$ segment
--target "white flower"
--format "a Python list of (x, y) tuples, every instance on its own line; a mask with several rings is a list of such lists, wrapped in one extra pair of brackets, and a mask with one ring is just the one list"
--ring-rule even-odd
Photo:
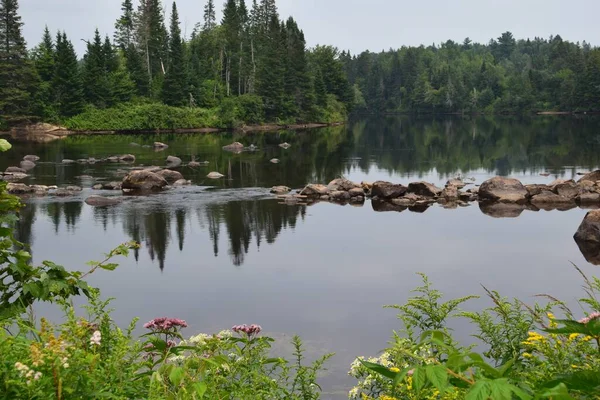
[(42, 373), (40, 372), (36, 372), (34, 376), (34, 380), (38, 380), (42, 377)]
[(64, 370), (65, 369), (69, 368), (69, 364), (65, 362), (62, 366), (63, 366)]
[(90, 344), (99, 346), (101, 342), (101, 332), (99, 331), (95, 331), (90, 339)]
[(349, 396), (348, 394), (349, 399), (357, 399), (359, 395), (359, 388), (357, 387), (355, 387), (349, 391)]
[(227, 339), (232, 337), (233, 336), (233, 332), (229, 330), (223, 330), (217, 334), (217, 338), (222, 339)]
[(207, 334), (201, 333), (196, 336), (191, 337), (189, 340), (191, 343), (196, 344), (201, 346), (205, 345), (207, 340), (213, 337)]

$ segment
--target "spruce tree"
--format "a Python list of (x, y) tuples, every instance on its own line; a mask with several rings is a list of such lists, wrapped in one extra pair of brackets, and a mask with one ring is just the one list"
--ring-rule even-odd
[(115, 72), (119, 67), (119, 61), (118, 56), (107, 34), (105, 38), (102, 49), (103, 60), (105, 69), (109, 73)]
[(204, 11), (203, 21), (204, 21), (202, 29), (205, 32), (213, 30), (216, 26), (216, 11), (215, 6), (213, 0), (208, 0), (205, 6)]
[(165, 104), (173, 106), (180, 106), (186, 104), (187, 100), (186, 96), (187, 92), (186, 87), (187, 83), (185, 59), (184, 54), (184, 45), (182, 41), (177, 8), (175, 2), (173, 2), (170, 29), (169, 54), (169, 61), (163, 85), (162, 94), (162, 98)]
[(34, 104), (35, 108), (34, 113), (46, 120), (50, 120), (54, 119), (55, 115), (52, 93), (52, 82), (55, 70), (55, 50), (53, 40), (47, 27), (46, 26), (42, 41), (33, 51), (33, 60), (36, 72), (40, 80), (39, 84), (39, 88), (35, 94)]
[(0, 0), (0, 118), (6, 123), (16, 123), (28, 119), (31, 113), (30, 104), (31, 95), (38, 83), (33, 65), (28, 58), (26, 44), (21, 31), (22, 25), (21, 18), (18, 14), (18, 0)]
[(136, 90), (135, 84), (131, 78), (126, 65), (126, 60), (124, 56), (117, 56), (116, 59), (117, 65), (116, 70), (109, 73), (110, 95), (110, 101), (109, 105), (113, 106), (117, 104), (130, 101), (133, 97)]
[(106, 67), (103, 44), (98, 29), (96, 29), (93, 40), (87, 44), (87, 50), (83, 60), (83, 76), (84, 92), (86, 101), (98, 107), (106, 107), (109, 100), (110, 94), (109, 85)]
[(84, 104), (83, 97), (83, 92), (77, 57), (73, 45), (68, 39), (65, 32), (57, 34), (56, 47), (55, 72), (53, 80), (53, 93), (59, 115), (63, 117), (70, 117), (82, 112)]
[(132, 0), (124, 0), (121, 7), (122, 13), (121, 17), (117, 21), (115, 25), (114, 42), (122, 51), (126, 51), (128, 49), (129, 45), (133, 43), (134, 27), (134, 14)]
[(273, 15), (270, 22), (264, 45), (261, 51), (263, 52), (257, 74), (257, 94), (264, 98), (265, 115), (269, 121), (273, 121), (280, 116), (283, 109), (284, 93), (284, 82), (285, 66), (284, 62), (285, 54), (285, 49), (281, 36), (281, 26), (277, 17)]
[(223, 13), (222, 25), (225, 42), (224, 53), (225, 58), (224, 63), (224, 69), (223, 73), (225, 78), (226, 92), (228, 96), (232, 93), (232, 86), (238, 87), (239, 79), (239, 71), (240, 35), (242, 28), (237, 7), (236, 0), (227, 0)]
[(124, 52), (125, 64), (131, 79), (134, 84), (135, 92), (138, 96), (149, 96), (150, 92), (150, 78), (141, 53), (137, 49), (133, 43), (131, 43)]
[(162, 8), (160, 0), (142, 0), (140, 4), (136, 15), (135, 22), (137, 48), (141, 51), (146, 66), (147, 72), (151, 80), (162, 77), (167, 60), (168, 54), (168, 34), (165, 26)]

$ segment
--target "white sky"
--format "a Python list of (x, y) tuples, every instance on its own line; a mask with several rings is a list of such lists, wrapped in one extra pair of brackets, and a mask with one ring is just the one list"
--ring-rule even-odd
[[(478, 42), (488, 42), (490, 38), (497, 37), (503, 32), (509, 30), (518, 38), (548, 37), (557, 34), (570, 41), (586, 41), (598, 46), (600, 42), (600, 24), (597, 19), (600, 14), (600, 0), (446, 0), (277, 0), (281, 18), (293, 15), (304, 31), (309, 46), (320, 44), (329, 44), (358, 53), (364, 50), (379, 51), (409, 45), (440, 43), (449, 39), (461, 41), (467, 36)], [(114, 21), (119, 17), (121, 0), (20, 0), (20, 13), (25, 23), (24, 34), (30, 48), (38, 43), (46, 23), (54, 34), (57, 29), (64, 29), (72, 40), (80, 54), (84, 49), (84, 44), (80, 39), (91, 37), (96, 26), (103, 34), (108, 33), (112, 36)], [(184, 32), (190, 33), (195, 23), (201, 19), (205, 0), (177, 0)], [(171, 3), (163, 1), (163, 5), (170, 11)], [(251, 0), (246, 0), (247, 6), (251, 5)]]

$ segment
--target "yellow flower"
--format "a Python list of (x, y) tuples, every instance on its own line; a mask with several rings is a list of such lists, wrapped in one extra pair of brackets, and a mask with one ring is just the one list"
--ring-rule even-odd
[(522, 354), (523, 356), (523, 357), (527, 358), (531, 358), (533, 357), (532, 354), (526, 352)]
[(579, 335), (578, 333), (573, 333), (569, 335), (569, 341), (572, 341), (576, 339)]
[(551, 320), (555, 319), (555, 318), (554, 314), (549, 312), (548, 314), (547, 312), (547, 317)]
[(590, 336), (586, 336), (582, 339), (585, 341), (589, 341), (593, 339), (594, 338)]
[(380, 398), (380, 400), (397, 400), (396, 398), (385, 395), (382, 395)]
[(396, 367), (392, 367), (391, 369), (390, 367), (390, 371), (395, 373), (400, 372), (400, 369)]
[(576, 365), (572, 365), (570, 366), (574, 369), (580, 368)]

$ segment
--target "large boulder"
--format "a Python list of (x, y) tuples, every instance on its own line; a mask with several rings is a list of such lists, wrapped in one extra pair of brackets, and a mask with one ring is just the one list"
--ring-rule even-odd
[(243, 151), (244, 150), (244, 146), (242, 143), (238, 142), (234, 142), (228, 145), (224, 146), (223, 145), (223, 150), (227, 151), (232, 152), (238, 153)]
[(597, 170), (586, 174), (580, 178), (578, 182), (587, 181), (585, 180), (595, 182), (600, 180), (600, 170)]
[(33, 162), (28, 160), (24, 160), (20, 162), (20, 167), (26, 171), (29, 171), (33, 169), (37, 165)]
[(169, 184), (171, 184), (179, 180), (184, 179), (183, 175), (179, 172), (170, 170), (168, 169), (158, 171), (154, 173), (159, 176), (160, 176), (166, 180)]
[(600, 244), (600, 210), (594, 210), (587, 213), (574, 236), (574, 239), (579, 242), (589, 242), (593, 243)]
[(130, 172), (123, 180), (122, 185), (122, 190), (147, 192), (160, 191), (169, 184), (163, 177), (155, 173), (144, 170)]
[(8, 183), (7, 186), (7, 190), (9, 194), (13, 194), (18, 195), (34, 193), (35, 189), (27, 185), (20, 183)]
[(344, 178), (339, 178), (331, 181), (327, 186), (327, 187), (330, 192), (335, 191), (348, 191), (355, 188), (361, 188), (361, 186), (360, 185), (349, 180)]
[(102, 207), (113, 206), (118, 204), (122, 201), (121, 200), (120, 198), (112, 197), (107, 197), (94, 195), (89, 197), (85, 200), (85, 203), (91, 206), (96, 207)]
[(400, 197), (404, 195), (408, 191), (407, 187), (400, 184), (394, 184), (389, 182), (383, 181), (377, 181), (372, 184), (371, 191), (371, 196), (383, 199), (392, 199)]
[(408, 188), (408, 192), (413, 193), (420, 196), (431, 197), (436, 197), (441, 194), (442, 190), (434, 185), (426, 182), (420, 181), (422, 182), (414, 182), (409, 184)]
[(480, 199), (496, 201), (504, 203), (525, 203), (529, 195), (529, 193), (520, 181), (515, 179), (502, 177), (495, 177), (486, 181), (480, 186), (478, 194)]
[(569, 182), (562, 183), (554, 186), (553, 191), (559, 195), (571, 199), (575, 199), (580, 193), (580, 189), (578, 185), (573, 181), (567, 181)]
[(171, 168), (175, 168), (181, 166), (182, 162), (182, 160), (178, 157), (172, 156), (168, 156), (166, 160), (167, 165)]
[(291, 190), (292, 189), (286, 186), (273, 186), (270, 192), (273, 194), (280, 195), (289, 193)]
[(323, 196), (328, 194), (328, 190), (327, 186), (320, 184), (309, 184), (302, 190), (301, 190), (299, 194), (302, 195), (313, 197), (318, 196)]

